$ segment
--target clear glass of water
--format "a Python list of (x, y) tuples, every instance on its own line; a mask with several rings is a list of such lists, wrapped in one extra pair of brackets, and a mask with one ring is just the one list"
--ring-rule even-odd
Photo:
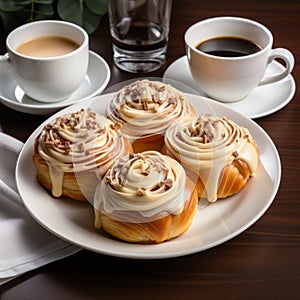
[(134, 73), (147, 73), (159, 69), (165, 61), (167, 48), (171, 14), (172, 0), (108, 0), (110, 29), (112, 40), (114, 62), (116, 66), (123, 70)]

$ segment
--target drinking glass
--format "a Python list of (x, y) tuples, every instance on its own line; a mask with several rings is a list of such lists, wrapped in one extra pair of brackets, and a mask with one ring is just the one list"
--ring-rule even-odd
[(121, 69), (129, 72), (136, 73), (140, 72), (143, 73), (154, 71), (161, 67), (165, 61), (167, 48), (171, 14), (172, 0), (110, 0), (108, 5), (110, 29), (112, 38), (113, 56), (115, 65)]

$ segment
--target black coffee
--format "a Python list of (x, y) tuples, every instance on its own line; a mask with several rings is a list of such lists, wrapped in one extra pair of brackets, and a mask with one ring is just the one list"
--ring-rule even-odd
[(261, 47), (251, 41), (244, 39), (236, 37), (218, 37), (203, 41), (198, 44), (195, 47), (199, 50), (208, 54), (216, 56), (227, 57), (237, 57), (249, 55), (257, 52), (261, 50)]

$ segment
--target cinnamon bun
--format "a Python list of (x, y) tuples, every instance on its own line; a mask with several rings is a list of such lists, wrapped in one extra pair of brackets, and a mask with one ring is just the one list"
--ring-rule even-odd
[(224, 198), (240, 191), (246, 184), (250, 177), (254, 176), (256, 170), (260, 159), (259, 151), (256, 143), (247, 129), (226, 118), (220, 118), (209, 115), (200, 115), (198, 118), (188, 121), (183, 124), (175, 123), (168, 128), (165, 137), (165, 145), (163, 153), (167, 154), (181, 162), (189, 177), (195, 179), (198, 197), (206, 197), (208, 201), (213, 202), (220, 198)]
[(192, 106), (186, 102), (184, 95), (179, 91), (170, 85), (158, 81), (140, 80), (124, 87), (115, 95), (107, 109), (106, 114), (108, 118), (123, 125), (121, 130), (122, 134), (132, 142), (134, 152), (142, 152), (148, 150), (155, 150), (160, 151), (164, 141), (164, 135), (167, 128), (173, 121), (179, 122), (194, 115), (194, 110)]
[(95, 193), (94, 203), (95, 219), (95, 227), (100, 228), (117, 238), (128, 242), (141, 243), (158, 243), (175, 238), (187, 231), (191, 224), (197, 208), (198, 199), (194, 184), (187, 178), (184, 170), (178, 162), (170, 157), (165, 156), (158, 152), (154, 151), (147, 151), (142, 153), (130, 154), (124, 157), (107, 171), (103, 181), (98, 186)]
[(119, 131), (120, 125), (114, 123), (103, 116), (93, 112), (89, 109), (86, 110), (82, 109), (74, 113), (70, 113), (57, 118), (54, 122), (46, 125), (36, 139), (33, 156), (33, 161), (36, 169), (38, 181), (56, 197), (65, 196), (78, 200), (92, 200), (95, 188), (99, 181), (115, 160), (128, 153), (132, 152), (132, 148), (129, 142), (125, 138), (121, 136)]

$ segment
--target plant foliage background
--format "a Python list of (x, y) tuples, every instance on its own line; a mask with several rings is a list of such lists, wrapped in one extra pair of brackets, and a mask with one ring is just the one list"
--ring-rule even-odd
[(101, 18), (107, 11), (107, 2), (110, 0), (0, 0), (1, 29), (6, 32), (8, 32), (25, 23), (38, 20), (51, 19), (59, 19), (77, 24), (84, 28), (89, 34), (96, 30), (99, 25)]

